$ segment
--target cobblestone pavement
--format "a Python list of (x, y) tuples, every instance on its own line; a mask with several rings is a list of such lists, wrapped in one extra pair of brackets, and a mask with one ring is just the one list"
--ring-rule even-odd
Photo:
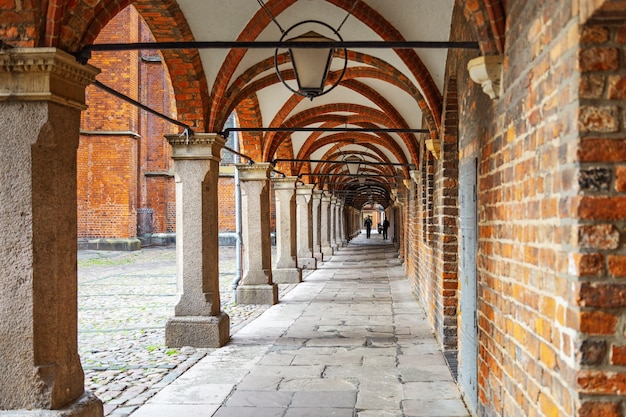
[[(89, 251), (80, 251), (78, 255), (78, 320), (79, 351), (85, 375), (85, 387), (96, 394), (104, 403), (105, 414), (118, 417), (128, 415), (209, 353), (212, 349), (195, 349), (191, 348), (171, 349), (164, 345), (164, 330), (167, 319), (173, 316), (176, 299), (176, 260), (175, 247), (152, 247), (133, 252)], [(220, 247), (220, 288), (222, 308), (230, 317), (232, 335), (249, 320), (258, 316), (270, 306), (261, 305), (238, 305), (233, 302), (232, 281), (235, 275), (235, 249), (231, 247)], [(281, 296), (293, 286), (281, 286)]]

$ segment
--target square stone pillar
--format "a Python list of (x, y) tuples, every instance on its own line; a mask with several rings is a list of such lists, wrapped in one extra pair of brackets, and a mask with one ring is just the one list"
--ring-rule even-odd
[(274, 283), (298, 283), (302, 282), (302, 271), (298, 266), (296, 232), (297, 227), (296, 220), (296, 199), (295, 194), (297, 177), (287, 177), (285, 178), (273, 178), (272, 181), (274, 186), (276, 206), (276, 235), (277, 257), (275, 268), (272, 271), (272, 278)]
[(77, 330), (77, 159), (81, 110), (85, 109), (85, 88), (94, 80), (99, 70), (91, 66), (78, 64), (73, 56), (55, 48), (17, 48), (0, 51), (0, 219), (0, 270), (0, 401), (0, 416), (99, 417), (103, 415), (102, 403), (90, 393), (84, 391), (84, 376), (78, 353)]
[(313, 245), (313, 255), (319, 263), (325, 260), (321, 251), (321, 202), (323, 194), (323, 191), (319, 190), (314, 190), (312, 198), (312, 229), (313, 237), (312, 235)]
[(218, 186), (221, 152), (226, 140), (216, 134), (205, 134), (197, 133), (188, 138), (177, 135), (165, 136), (172, 147), (176, 187), (177, 281), (179, 294), (175, 310), (175, 316), (166, 322), (165, 337), (166, 346), (175, 347), (192, 346), (198, 348), (214, 348), (224, 346), (229, 340), (230, 323), (228, 315), (221, 311), (219, 288), (218, 203)]
[(338, 212), (338, 208), (337, 204), (338, 200), (335, 196), (331, 196), (329, 209), (330, 211), (329, 217), (330, 225), (330, 236), (329, 241), (330, 239), (330, 245), (333, 250), (333, 252), (337, 252), (339, 248), (339, 243), (337, 240), (337, 228)]
[(323, 195), (321, 200), (320, 209), (320, 241), (321, 251), (324, 256), (324, 258), (332, 256), (334, 254), (333, 250), (331, 246), (331, 197), (328, 195)]
[(270, 185), (269, 180), (272, 167), (270, 163), (257, 163), (252, 165), (244, 164), (237, 164), (242, 196), (242, 277), (236, 292), (236, 301), (241, 304), (268, 304), (272, 305), (278, 303), (278, 287), (273, 281), (271, 266), (270, 211)]
[(313, 219), (312, 206), (313, 189), (314, 185), (298, 185), (296, 189), (296, 212), (297, 234), (297, 251), (298, 265), (304, 269), (317, 269), (317, 260), (314, 256), (313, 249), (313, 232), (312, 223)]
[(338, 203), (338, 209), (339, 213), (338, 220), (338, 231), (337, 238), (338, 236), (338, 241), (342, 247), (348, 246), (347, 245), (346, 218), (346, 211), (345, 204), (341, 199)]

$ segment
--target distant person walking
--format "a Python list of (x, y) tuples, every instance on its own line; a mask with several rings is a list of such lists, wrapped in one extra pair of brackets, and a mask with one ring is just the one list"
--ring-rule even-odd
[(370, 216), (368, 216), (365, 221), (364, 223), (366, 228), (366, 237), (369, 239), (371, 235), (372, 221)]
[(390, 224), (389, 220), (385, 218), (385, 219), (382, 224), (383, 232), (383, 239), (386, 240), (388, 239), (388, 229), (390, 225)]

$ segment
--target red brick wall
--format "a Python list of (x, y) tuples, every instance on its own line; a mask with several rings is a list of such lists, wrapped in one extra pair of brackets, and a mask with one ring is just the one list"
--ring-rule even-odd
[(219, 206), (219, 219), (218, 226), (220, 232), (236, 232), (235, 194), (235, 187), (234, 176), (223, 176), (219, 178), (218, 194)]
[[(580, 289), (577, 298), (580, 308), (578, 316), (574, 310), (564, 318), (574, 322), (578, 320), (581, 333), (577, 356), (581, 368), (575, 380), (580, 388), (582, 406), (579, 414), (583, 417), (604, 416), (623, 416), (623, 397), (615, 394), (626, 391), (626, 340), (625, 336), (626, 310), (626, 284), (622, 281), (626, 274), (626, 259), (622, 235), (626, 218), (625, 194), (626, 141), (624, 137), (624, 101), (626, 97), (626, 79), (624, 75), (626, 46), (626, 19), (621, 19), (605, 25), (601, 19), (588, 25), (582, 31), (578, 63), (581, 70), (579, 123), (580, 139), (577, 155), (580, 161), (578, 176), (579, 197), (572, 205), (581, 220), (578, 230), (574, 236), (579, 250), (570, 257), (571, 268), (580, 278)], [(621, 11), (626, 13), (626, 4), (621, 4)]]
[[(163, 134), (176, 132), (177, 128), (168, 122), (147, 113), (94, 87), (88, 87), (87, 92), (88, 110), (83, 113), (81, 130), (95, 133), (82, 135), (78, 155), (78, 199), (79, 237), (92, 238), (104, 238), (108, 237), (127, 238), (137, 236), (137, 208), (149, 208), (154, 210), (153, 233), (175, 231), (175, 186), (172, 173), (171, 149)], [(153, 51), (138, 52), (95, 53), (90, 63), (102, 69), (98, 79), (112, 88), (141, 102), (158, 111), (175, 117), (173, 90), (159, 54)], [(96, 42), (110, 43), (146, 41), (152, 40), (149, 30), (134, 8), (128, 7), (118, 14), (101, 32)]]
[[(78, 153), (78, 237), (115, 237), (126, 238), (136, 236), (137, 182), (138, 145), (137, 141), (138, 127), (138, 111), (136, 107), (116, 99), (91, 85), (87, 90), (87, 101), (89, 108), (82, 113), (81, 127), (82, 131), (99, 132), (95, 135), (82, 135)], [(91, 64), (103, 69), (98, 79), (104, 83), (131, 97), (137, 97), (138, 89), (138, 52), (131, 52), (94, 54)], [(102, 32), (102, 39), (117, 40), (123, 35), (122, 41), (134, 42), (138, 41), (138, 17), (134, 9), (128, 8), (119, 14)]]
[[(575, 218), (577, 126), (577, 45), (578, 31), (576, 15), (571, 2), (508, 1), (503, 97), (493, 102), (467, 77), (467, 61), (477, 56), (474, 52), (454, 51), (448, 63), (448, 75), (458, 76), (460, 159), (479, 157), (478, 207), (479, 239), (478, 245), (479, 415), (494, 416), (573, 416), (579, 404), (575, 374), (578, 358), (577, 346), (578, 314), (576, 284), (578, 278), (568, 266), (576, 229)], [(474, 32), (461, 21), (463, 17), (459, 12), (455, 17), (455, 38), (474, 39)]]
[(136, 236), (136, 195), (137, 171), (131, 167), (136, 164), (137, 146), (137, 139), (132, 136), (99, 136), (82, 136), (78, 151), (78, 237), (116, 237), (125, 238)]

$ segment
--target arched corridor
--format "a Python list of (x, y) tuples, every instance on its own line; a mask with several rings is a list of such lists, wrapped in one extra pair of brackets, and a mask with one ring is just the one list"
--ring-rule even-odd
[[(121, 232), (134, 241), (140, 212), (159, 206), (158, 226), (177, 235), (177, 303), (164, 331), (167, 346), (230, 347), (230, 317), (222, 309), (218, 281), (219, 218), (223, 214), (223, 152), (239, 155), (226, 170), (237, 188), (235, 233), (241, 246), (241, 276), (235, 291), (237, 303), (274, 305), (287, 311), (294, 304), (278, 302), (278, 283), (296, 284), (292, 297), (318, 284), (320, 298), (301, 305), (312, 309), (326, 298), (338, 297), (329, 311), (360, 321), (359, 309), (350, 309), (349, 297), (393, 297), (398, 284), (403, 300), (417, 298), (423, 309), (413, 306), (443, 351), (459, 353), (458, 387), (471, 414), (480, 417), (626, 417), (626, 35), (626, 0), (2, 0), (0, 8), (0, 271), (0, 416), (43, 414), (52, 417), (102, 417), (102, 401), (86, 389), (77, 344), (77, 242), (79, 227), (106, 240)], [(377, 234), (361, 248), (351, 242), (367, 215), (390, 221), (390, 258), (371, 259), (387, 252), (376, 248)], [(377, 326), (355, 338), (347, 325), (345, 337), (335, 337), (342, 323), (331, 322), (327, 327), (303, 327), (304, 334), (329, 329), (331, 344), (354, 339), (370, 352), (389, 341)], [(263, 350), (289, 339), (273, 332), (286, 323), (269, 319)], [(371, 279), (365, 271), (356, 280), (348, 278), (355, 267), (384, 265), (395, 264)], [(236, 119), (238, 150), (227, 148), (227, 119)], [(146, 124), (148, 112), (168, 120), (157, 135)], [(77, 216), (84, 201), (102, 203), (92, 214)], [(302, 281), (302, 268), (315, 269), (320, 281)], [(389, 280), (389, 287), (360, 288), (360, 284)], [(421, 335), (397, 335), (393, 338), (418, 343)], [(121, 36), (113, 43), (100, 42), (99, 35)], [(123, 101), (104, 103), (102, 90)], [(412, 385), (405, 406), (417, 395), (419, 385)], [(355, 403), (369, 401), (353, 389)], [(282, 330), (288, 333), (304, 315)], [(96, 218), (108, 227), (91, 227)], [(338, 262), (331, 272), (323, 262)], [(309, 61), (298, 68), (302, 55)]]
[(339, 251), (261, 316), (234, 335), (228, 345), (213, 352), (133, 413), (132, 417), (163, 417), (177, 415), (200, 417), (291, 417), (314, 416), (360, 417), (443, 416), (469, 416), (424, 312), (411, 292), (395, 247), (373, 231), (372, 239), (366, 240), (364, 232)]

